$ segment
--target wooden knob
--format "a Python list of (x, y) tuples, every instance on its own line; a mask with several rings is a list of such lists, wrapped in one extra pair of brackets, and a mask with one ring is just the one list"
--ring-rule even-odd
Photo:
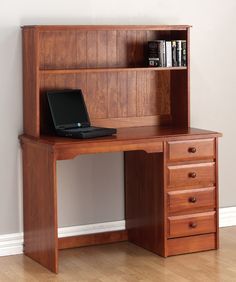
[(188, 152), (191, 153), (196, 153), (196, 151), (197, 151), (195, 147), (189, 147)]
[(190, 172), (189, 175), (190, 178), (196, 178), (196, 176), (197, 176), (195, 172)]
[(190, 203), (196, 203), (197, 202), (197, 198), (195, 197), (190, 197), (189, 200)]
[(196, 228), (197, 227), (197, 223), (191, 222), (189, 224), (190, 229), (191, 228)]

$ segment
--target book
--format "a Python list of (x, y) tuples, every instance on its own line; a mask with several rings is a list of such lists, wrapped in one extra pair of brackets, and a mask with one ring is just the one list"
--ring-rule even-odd
[(166, 67), (172, 67), (172, 46), (171, 41), (166, 41)]
[(177, 66), (182, 66), (182, 40), (176, 40), (176, 54), (177, 62)]
[(172, 43), (172, 65), (173, 67), (177, 67), (177, 54), (176, 45), (176, 41), (173, 40)]
[(166, 65), (166, 55), (165, 55), (166, 53), (165, 48), (166, 50), (165, 45), (165, 40), (157, 40), (158, 45), (158, 49), (159, 63), (159, 67), (165, 67)]
[(182, 40), (181, 42), (182, 52), (182, 61), (181, 65), (183, 66), (187, 66), (187, 45), (186, 40)]
[(148, 44), (148, 66), (153, 67), (158, 67), (159, 65), (159, 58), (158, 47), (158, 43), (155, 41), (149, 41)]
[(152, 67), (165, 67), (166, 63), (165, 52), (165, 40), (155, 40), (153, 41), (149, 41), (148, 44), (148, 65)]

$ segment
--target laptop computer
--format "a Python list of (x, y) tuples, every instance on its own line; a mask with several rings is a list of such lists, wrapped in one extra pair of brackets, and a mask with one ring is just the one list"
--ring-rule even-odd
[(82, 92), (79, 88), (75, 90), (69, 90), (47, 91), (47, 97), (52, 118), (53, 122), (57, 135), (67, 137), (76, 138), (80, 138), (84, 139), (111, 135), (116, 134), (116, 128), (107, 128), (95, 127), (91, 126), (89, 116), (83, 96)]

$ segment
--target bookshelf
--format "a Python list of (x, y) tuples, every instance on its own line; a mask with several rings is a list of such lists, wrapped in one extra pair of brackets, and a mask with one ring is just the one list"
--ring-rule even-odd
[[(220, 133), (190, 128), (190, 25), (130, 26), (103, 26), (25, 26), (21, 29), (23, 33), (24, 123), (24, 134), (20, 136), (23, 152), (24, 204), (24, 234), (25, 254), (54, 272), (58, 272), (58, 250), (87, 245), (107, 243), (128, 240), (155, 253), (164, 257), (174, 255), (218, 248), (218, 172), (217, 141)], [(125, 176), (125, 210), (126, 230), (64, 238), (58, 238), (56, 164), (60, 160), (71, 159), (81, 154), (101, 153), (103, 152), (124, 152)], [(71, 139), (55, 136), (45, 94), (47, 90), (81, 88), (93, 125), (117, 128), (117, 135), (86, 140)], [(152, 68), (146, 66), (146, 47), (148, 41), (157, 39), (168, 40), (187, 40), (187, 67), (159, 67)]]

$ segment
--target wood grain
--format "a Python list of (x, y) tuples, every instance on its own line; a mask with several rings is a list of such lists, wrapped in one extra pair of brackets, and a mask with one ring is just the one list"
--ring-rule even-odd
[(23, 170), (24, 188), (23, 192), (24, 212), (24, 253), (28, 256), (54, 272), (58, 272), (58, 262), (57, 217), (57, 200), (56, 177), (56, 161), (53, 154), (48, 146), (39, 146), (31, 143), (23, 143)]
[(168, 237), (171, 238), (189, 236), (216, 232), (216, 223), (215, 210), (210, 212), (184, 215), (168, 217), (168, 230), (169, 228)]
[(168, 192), (168, 212), (171, 214), (187, 213), (192, 213), (207, 210), (212, 210), (216, 208), (215, 195), (215, 187), (207, 187), (209, 188), (204, 188), (188, 190), (180, 190)]
[(180, 238), (170, 239), (168, 241), (168, 256), (176, 255), (181, 254), (197, 252), (209, 250), (217, 248), (216, 247), (215, 238), (215, 234), (213, 233), (211, 234), (205, 234), (196, 236), (192, 236)]
[(94, 234), (82, 235), (70, 237), (59, 238), (58, 240), (58, 244), (59, 250), (78, 247), (96, 245), (106, 244), (118, 242), (127, 241), (128, 238), (126, 230), (120, 230), (122, 231), (117, 231), (98, 233)]
[(126, 227), (128, 231), (128, 240), (140, 246), (158, 254), (164, 256), (165, 252), (164, 245), (165, 236), (164, 231), (164, 201), (163, 178), (163, 154), (147, 154), (143, 152), (134, 151), (136, 152), (125, 152), (125, 191), (126, 195), (125, 197)]
[[(211, 162), (209, 163), (190, 164), (186, 165), (176, 165), (168, 166), (168, 186), (171, 187), (204, 187), (211, 186), (215, 185), (215, 163)], [(197, 175), (194, 177), (190, 176), (193, 174)]]
[(172, 142), (168, 142), (168, 159), (171, 161), (179, 161), (179, 160), (183, 161), (194, 160), (214, 159), (215, 155), (215, 148), (214, 139), (205, 139), (201, 140), (177, 141)]

